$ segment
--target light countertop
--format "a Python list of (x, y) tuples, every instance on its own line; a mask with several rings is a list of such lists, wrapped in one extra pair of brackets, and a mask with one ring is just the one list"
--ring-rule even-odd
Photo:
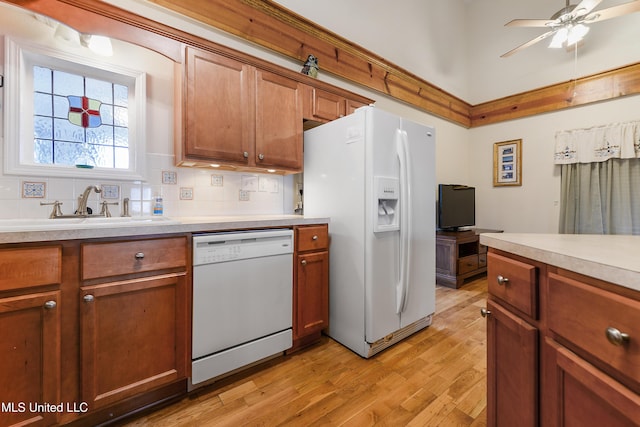
[(111, 218), (70, 219), (4, 220), (0, 220), (0, 243), (42, 242), (47, 241), (99, 238), (153, 235), (162, 234), (211, 232), (253, 228), (282, 227), (290, 227), (298, 225), (325, 224), (329, 222), (329, 218), (317, 218), (298, 215), (239, 215), (234, 216), (174, 217), (133, 217), (129, 219), (117, 217)]
[(640, 291), (640, 236), (616, 235), (543, 234), (516, 233), (489, 233), (480, 235), (480, 243), (501, 250), (602, 280), (636, 290)]

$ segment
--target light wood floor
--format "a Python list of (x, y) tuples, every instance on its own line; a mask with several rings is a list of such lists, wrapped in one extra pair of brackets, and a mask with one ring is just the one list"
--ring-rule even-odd
[(436, 287), (436, 313), (432, 325), (368, 360), (364, 359), (327, 337), (315, 346), (289, 356), (279, 357), (261, 366), (222, 380), (206, 389), (177, 403), (137, 419), (129, 420), (126, 426), (355, 426), (486, 426), (486, 325), (478, 310), (485, 305), (487, 284), (486, 278), (480, 278), (457, 289)]

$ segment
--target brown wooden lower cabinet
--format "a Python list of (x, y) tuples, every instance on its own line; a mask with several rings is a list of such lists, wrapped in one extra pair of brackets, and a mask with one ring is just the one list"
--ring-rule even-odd
[(178, 273), (83, 287), (80, 292), (81, 304), (81, 362), (82, 398), (93, 410), (186, 377), (186, 341), (184, 323), (188, 317), (186, 311), (187, 286), (185, 273)]
[(559, 426), (598, 426), (617, 427), (636, 426), (640, 425), (640, 396), (598, 369), (574, 353), (548, 338), (544, 344), (548, 347), (544, 350), (550, 355), (552, 362), (549, 367), (551, 371), (551, 381), (545, 391), (549, 394), (549, 400), (553, 407), (548, 425)]
[(316, 225), (295, 227), (294, 231), (295, 235), (293, 309), (294, 316), (293, 323), (293, 348), (289, 351), (294, 351), (317, 341), (320, 337), (322, 330), (327, 328), (329, 323), (329, 241), (327, 225)]
[(640, 347), (637, 339), (640, 335), (640, 292), (597, 279), (490, 248), (488, 260), (489, 301), (483, 314), (487, 316), (487, 426), (529, 425), (549, 427), (598, 426), (640, 426)]
[(487, 327), (487, 390), (488, 394), (487, 415), (490, 425), (507, 427), (512, 426), (538, 426), (537, 380), (538, 374), (538, 329), (500, 305), (490, 302), (486, 305), (489, 312)]
[(189, 371), (190, 315), (190, 235), (184, 234), (149, 238), (105, 239), (0, 246), (0, 426), (100, 425), (165, 400), (186, 394)]
[(59, 308), (60, 290), (51, 292), (33, 293), (0, 299), (0, 348), (2, 352), (0, 358), (0, 392), (1, 396), (0, 425), (4, 426), (21, 425), (50, 425), (57, 422), (58, 416), (56, 412), (45, 410), (41, 404), (59, 402), (60, 390), (60, 312)]

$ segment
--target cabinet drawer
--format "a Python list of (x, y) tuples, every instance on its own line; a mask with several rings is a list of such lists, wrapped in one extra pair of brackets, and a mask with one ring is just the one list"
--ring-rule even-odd
[[(549, 272), (548, 323), (549, 329), (572, 344), (589, 353), (601, 362), (636, 382), (640, 384), (640, 302), (581, 282)], [(630, 339), (618, 345), (610, 343), (606, 334), (608, 327), (629, 335)]]
[(471, 255), (458, 259), (458, 275), (464, 274), (478, 269), (478, 255)]
[(61, 283), (62, 253), (62, 249), (58, 246), (48, 246), (46, 247), (38, 247), (7, 249), (0, 250), (0, 291), (10, 290), (55, 284)]
[(487, 263), (487, 257), (486, 253), (482, 253), (478, 255), (478, 264), (479, 268), (486, 267)]
[(314, 250), (327, 249), (328, 247), (328, 225), (317, 225), (319, 226), (300, 227), (296, 229), (296, 237), (297, 251), (301, 252)]
[(187, 265), (187, 237), (175, 237), (173, 238), (147, 239), (143, 240), (96, 243), (90, 243), (82, 245), (82, 279), (84, 280), (128, 274), (183, 267)]
[(488, 273), (487, 277), (488, 283), (488, 290), (490, 294), (504, 301), (532, 318), (537, 318), (537, 295), (538, 291), (537, 274), (537, 270), (535, 266), (493, 253), (487, 253)]

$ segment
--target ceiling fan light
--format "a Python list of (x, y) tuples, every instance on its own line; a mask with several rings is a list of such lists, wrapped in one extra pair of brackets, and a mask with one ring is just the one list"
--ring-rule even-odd
[(554, 36), (553, 37), (548, 47), (551, 48), (559, 48), (563, 47), (563, 45), (567, 40), (569, 34), (569, 30), (565, 27), (561, 27), (563, 28), (558, 29)]
[(581, 24), (577, 24), (571, 28), (568, 34), (567, 41), (567, 46), (571, 46), (581, 41), (586, 34), (588, 33), (590, 28), (588, 26)]

